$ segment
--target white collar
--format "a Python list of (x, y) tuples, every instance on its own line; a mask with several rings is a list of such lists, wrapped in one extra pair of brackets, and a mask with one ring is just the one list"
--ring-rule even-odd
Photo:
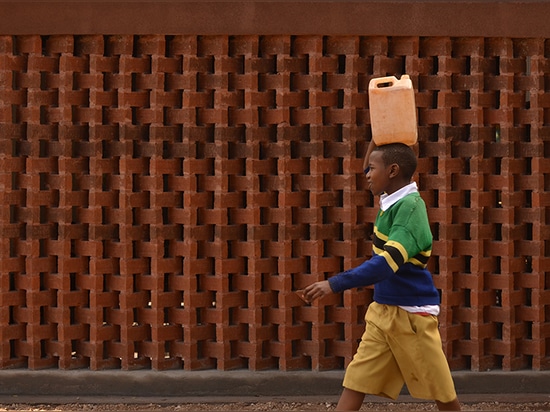
[(417, 184), (416, 182), (412, 182), (405, 186), (389, 195), (385, 193), (380, 196), (380, 207), (382, 211), (386, 211), (388, 209), (394, 204), (406, 196), (412, 193), (418, 192)]

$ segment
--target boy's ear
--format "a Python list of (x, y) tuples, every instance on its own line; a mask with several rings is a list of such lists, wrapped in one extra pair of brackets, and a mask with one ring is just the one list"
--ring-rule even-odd
[(390, 178), (394, 178), (398, 176), (400, 171), (400, 167), (399, 166), (397, 163), (394, 163), (389, 166), (389, 176)]

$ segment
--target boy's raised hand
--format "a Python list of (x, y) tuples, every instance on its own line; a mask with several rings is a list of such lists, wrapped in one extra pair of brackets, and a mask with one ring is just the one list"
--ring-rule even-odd
[(367, 169), (369, 165), (369, 161), (370, 155), (376, 146), (373, 140), (371, 140), (367, 149), (367, 151), (364, 158), (363, 165), (363, 170), (367, 170)]
[(333, 293), (328, 280), (316, 282), (306, 287), (303, 291), (302, 295), (304, 300), (308, 302), (312, 302), (314, 300)]

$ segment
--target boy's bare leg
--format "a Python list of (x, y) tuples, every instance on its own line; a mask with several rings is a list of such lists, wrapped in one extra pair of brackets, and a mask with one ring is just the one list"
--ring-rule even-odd
[(459, 402), (457, 397), (453, 401), (446, 403), (441, 402), (436, 400), (436, 403), (440, 411), (460, 411), (461, 409), (460, 403)]
[(350, 389), (344, 388), (344, 389), (341, 395), (338, 403), (336, 407), (336, 411), (358, 411), (361, 407), (363, 403), (365, 395), (364, 393), (358, 392)]

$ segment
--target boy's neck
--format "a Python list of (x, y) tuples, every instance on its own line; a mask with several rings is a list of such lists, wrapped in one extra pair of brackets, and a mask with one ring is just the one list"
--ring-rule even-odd
[(402, 180), (400, 181), (392, 182), (393, 184), (387, 189), (385, 193), (388, 195), (390, 195), (395, 192), (412, 183), (411, 179), (406, 181)]

